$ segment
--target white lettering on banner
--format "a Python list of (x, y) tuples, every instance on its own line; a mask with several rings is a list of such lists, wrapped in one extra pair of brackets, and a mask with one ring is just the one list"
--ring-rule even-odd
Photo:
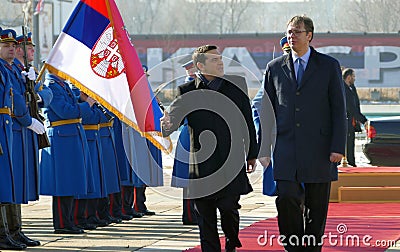
[[(400, 71), (400, 47), (390, 46), (364, 46), (364, 58), (363, 62), (364, 68), (354, 68), (356, 72), (358, 87), (399, 87)], [(171, 78), (178, 78), (184, 76), (186, 71), (180, 65), (185, 62), (179, 62), (191, 55), (195, 48), (184, 47), (179, 49), (172, 54), (170, 58), (162, 61), (163, 56), (163, 52), (162, 48), (147, 48), (147, 62), (148, 66), (151, 71), (150, 82), (156, 84), (172, 81)], [(225, 47), (222, 53), (224, 57), (225, 71), (228, 74), (236, 74), (245, 76), (251, 87), (262, 81), (262, 75), (268, 60), (259, 68), (250, 53), (246, 47)], [(317, 51), (328, 54), (338, 54), (351, 55), (352, 48), (348, 46), (326, 46), (317, 48)], [(391, 55), (390, 60), (383, 60), (381, 56), (383, 53)], [(238, 61), (236, 63), (228, 59), (234, 59)]]
[(321, 53), (328, 54), (335, 53), (350, 54), (352, 48), (347, 46), (325, 46), (327, 47), (322, 47), (316, 48), (317, 51)]
[(233, 73), (238, 72), (241, 67), (237, 67), (238, 64), (232, 63), (228, 59), (237, 59), (238, 63), (242, 65), (251, 72), (246, 71), (240, 75), (244, 75), (248, 81), (262, 80), (262, 71), (260, 70), (247, 49), (248, 48), (242, 47), (227, 47), (222, 51), (222, 55), (224, 58), (225, 73)]

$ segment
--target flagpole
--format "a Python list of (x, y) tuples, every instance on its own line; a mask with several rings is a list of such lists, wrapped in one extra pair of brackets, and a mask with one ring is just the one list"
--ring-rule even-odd
[(47, 66), (47, 65), (45, 62), (42, 66), (40, 71), (36, 79), (36, 83), (40, 81), (43, 74)]
[(110, 23), (113, 29), (114, 37), (116, 37), (114, 23), (113, 16), (112, 16), (110, 7), (109, 0), (105, 0), (107, 10), (108, 16), (109, 20), (110, 18)]
[[(40, 64), (40, 53), (41, 55), (40, 49), (39, 30), (39, 15), (33, 15), (33, 38), (34, 43), (36, 46), (35, 45), (34, 62), (34, 66), (38, 68), (39, 68)], [(36, 8), (34, 7), (38, 4), (38, 0), (34, 0), (34, 5), (32, 5), (32, 8)], [(31, 12), (34, 13), (34, 11)]]

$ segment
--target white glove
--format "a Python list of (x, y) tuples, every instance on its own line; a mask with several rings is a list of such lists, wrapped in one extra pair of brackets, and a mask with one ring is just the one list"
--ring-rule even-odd
[(34, 68), (35, 67), (30, 67), (28, 72), (24, 71), (21, 72), (21, 74), (25, 75), (29, 80), (34, 81), (36, 80), (36, 74)]
[(33, 131), (37, 134), (44, 134), (45, 132), (45, 126), (40, 122), (36, 119), (34, 118), (32, 118), (32, 122), (30, 126), (27, 127), (27, 128), (32, 130)]
[(32, 65), (29, 69), (29, 71), (27, 75), (28, 79), (32, 81), (35, 81), (36, 79), (36, 75), (35, 70), (33, 66)]
[(37, 101), (35, 102), (39, 103), (42, 102), (42, 99), (40, 95), (38, 93), (37, 95)]

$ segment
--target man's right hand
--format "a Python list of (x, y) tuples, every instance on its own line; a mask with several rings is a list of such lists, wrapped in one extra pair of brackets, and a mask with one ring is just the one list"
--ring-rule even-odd
[(164, 111), (164, 116), (160, 118), (161, 125), (163, 129), (168, 130), (172, 127), (173, 124), (170, 121), (170, 117), (167, 111)]
[(271, 160), (271, 158), (269, 157), (261, 157), (257, 159), (259, 160), (259, 161), (263, 167), (267, 167), (269, 164)]

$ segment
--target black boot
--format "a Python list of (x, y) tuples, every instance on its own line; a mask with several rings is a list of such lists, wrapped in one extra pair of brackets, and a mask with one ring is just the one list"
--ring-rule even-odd
[(38, 246), (40, 246), (40, 241), (34, 240), (28, 237), (22, 232), (22, 231), (18, 233), (16, 238), (15, 240), (20, 242), (24, 244), (29, 247)]
[(0, 245), (0, 249), (15, 250), (23, 250), (27, 248), (27, 247), (25, 244), (17, 242), (10, 237), (9, 235), (2, 239), (1, 238)]
[(17, 241), (13, 240), (10, 234), (8, 226), (5, 205), (0, 205), (0, 249), (17, 250), (22, 250), (26, 249), (26, 245)]

